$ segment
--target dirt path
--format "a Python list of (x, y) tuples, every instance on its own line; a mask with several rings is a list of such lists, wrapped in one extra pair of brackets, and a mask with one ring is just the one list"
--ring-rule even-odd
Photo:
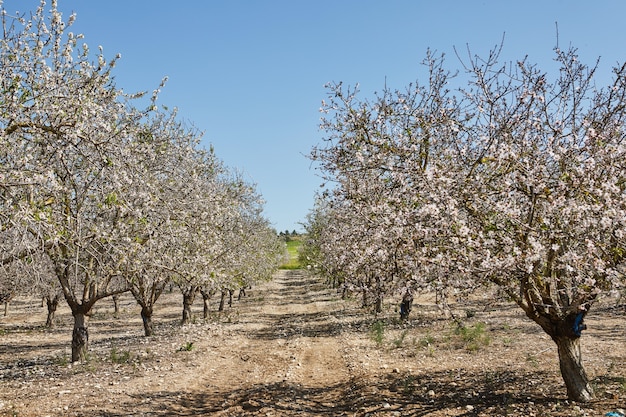
[[(244, 336), (237, 339), (237, 345), (231, 346), (233, 355), (221, 358), (224, 367), (215, 373), (215, 378), (219, 380), (218, 386), (209, 394), (199, 386), (198, 396), (205, 397), (203, 410), (217, 416), (252, 415), (278, 416), (283, 415), (342, 415), (341, 404), (348, 392), (353, 377), (345, 360), (340, 329), (341, 304), (329, 289), (325, 288), (309, 275), (300, 271), (280, 271), (273, 281), (263, 286), (241, 307), (242, 315), (238, 328), (232, 330)], [(223, 390), (223, 379), (233, 381), (232, 389)]]

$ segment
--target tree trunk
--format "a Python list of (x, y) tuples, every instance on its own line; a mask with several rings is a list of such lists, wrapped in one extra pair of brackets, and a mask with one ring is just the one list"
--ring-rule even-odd
[(229, 307), (232, 307), (233, 297), (234, 291), (232, 290), (228, 290), (229, 292), (229, 301), (228, 303)]
[(226, 290), (222, 290), (221, 293), (220, 302), (219, 306), (218, 311), (221, 312), (224, 310), (225, 302), (226, 297), (228, 293)]
[(54, 326), (54, 321), (55, 313), (57, 309), (59, 300), (59, 296), (54, 296), (53, 298), (47, 297), (45, 297), (46, 302), (47, 306), (47, 316), (46, 327), (49, 328), (53, 328)]
[(154, 329), (152, 319), (153, 310), (149, 307), (142, 307), (141, 311), (141, 315), (143, 323), (145, 336), (152, 336), (154, 333)]
[(378, 293), (377, 293), (376, 297), (375, 308), (375, 313), (378, 314), (382, 313), (382, 308), (383, 298), (382, 294)]
[(208, 319), (210, 309), (209, 304), (209, 297), (204, 294), (203, 295), (203, 317), (204, 319)]
[(567, 394), (569, 399), (577, 402), (590, 402), (594, 397), (593, 389), (590, 384), (582, 363), (582, 357), (580, 343), (580, 338), (571, 338), (564, 336), (555, 339), (558, 349), (559, 360), (561, 373), (567, 389)]
[(587, 328), (584, 322), (584, 318), (589, 310), (581, 309), (563, 316), (555, 317), (546, 312), (538, 315), (536, 310), (527, 308), (525, 311), (528, 317), (535, 321), (552, 339), (557, 344), (560, 369), (567, 391), (568, 399), (578, 402), (588, 402), (594, 399), (594, 393), (587, 376), (582, 363), (582, 356), (580, 342), (581, 332)]
[(210, 309), (209, 305), (209, 301), (215, 293), (215, 290), (206, 291), (204, 290), (200, 290), (201, 294), (203, 298), (203, 318), (206, 319), (208, 318)]
[(119, 296), (120, 295), (116, 294), (112, 296), (112, 298), (114, 305), (114, 313), (115, 315), (119, 314)]
[(183, 325), (191, 323), (192, 316), (192, 312), (191, 308), (195, 299), (196, 291), (194, 290), (184, 293), (183, 294), (183, 311), (181, 323)]
[(0, 302), (4, 302), (4, 316), (6, 317), (8, 314), (8, 309), (9, 303), (12, 299), (13, 297), (13, 293), (11, 292), (3, 292), (1, 293), (0, 294)]
[(72, 337), (72, 362), (84, 361), (87, 359), (88, 343), (88, 315), (83, 311), (79, 311), (77, 312), (73, 312), (74, 321), (74, 325)]
[(412, 308), (413, 298), (413, 296), (407, 291), (408, 292), (403, 295), (402, 301), (400, 307), (400, 319), (403, 320), (408, 320), (410, 312)]
[(384, 297), (381, 280), (380, 277), (376, 277), (375, 280), (376, 284), (375, 309), (375, 313), (378, 314), (382, 313), (383, 297)]

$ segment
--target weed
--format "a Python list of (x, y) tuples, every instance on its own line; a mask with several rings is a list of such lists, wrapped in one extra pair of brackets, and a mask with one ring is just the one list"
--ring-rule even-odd
[(407, 394), (412, 394), (416, 389), (417, 388), (416, 383), (416, 379), (413, 375), (409, 375), (404, 379), (403, 384), (403, 391)]
[(185, 344), (181, 346), (178, 350), (181, 351), (185, 351), (189, 352), (193, 350), (194, 348), (193, 342), (186, 342)]
[(419, 340), (419, 346), (424, 347), (429, 347), (435, 342), (435, 338), (429, 333), (427, 333), (426, 336), (425, 336)]
[(399, 336), (398, 338), (393, 340), (393, 345), (394, 343), (395, 348), (400, 348), (403, 346), (404, 340), (405, 339), (408, 332), (408, 330), (404, 330)]
[(370, 336), (375, 343), (379, 346), (383, 345), (384, 339), (385, 324), (382, 320), (377, 320), (377, 321), (373, 323), (370, 329)]
[(622, 392), (626, 392), (626, 377), (618, 377), (615, 379), (618, 384), (619, 384), (619, 388)]
[(435, 350), (433, 346), (428, 346), (427, 356), (431, 358), (433, 358), (435, 355)]
[(471, 352), (478, 351), (483, 346), (489, 345), (491, 341), (491, 337), (486, 331), (486, 327), (484, 323), (479, 322), (471, 326), (465, 326), (457, 324), (457, 325), (454, 331), (454, 335), (459, 338), (462, 345), (465, 349)]
[(114, 346), (111, 350), (110, 357), (111, 361), (116, 364), (129, 363), (131, 359), (131, 355), (130, 351), (119, 351)]
[(69, 364), (69, 359), (67, 354), (63, 354), (62, 356), (56, 357), (53, 359), (53, 363), (59, 366), (65, 367), (66, 366)]
[(72, 370), (74, 374), (79, 374), (83, 373), (96, 372), (97, 364), (98, 366), (99, 361), (98, 357), (94, 354), (90, 352), (86, 352), (84, 359), (82, 362), (71, 364), (74, 365), (80, 365), (78, 366), (72, 366)]
[(538, 367), (538, 362), (537, 357), (529, 352), (529, 353), (526, 354), (526, 361), (531, 364), (534, 368)]

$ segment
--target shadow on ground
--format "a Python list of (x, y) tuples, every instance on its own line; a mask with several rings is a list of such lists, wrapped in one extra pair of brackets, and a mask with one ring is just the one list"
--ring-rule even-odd
[[(560, 397), (555, 397), (552, 393), (564, 391), (561, 386), (550, 386), (555, 376), (542, 372), (516, 373), (506, 370), (475, 373), (459, 370), (434, 373), (415, 374), (390, 373), (381, 375), (374, 380), (355, 378), (347, 382), (323, 387), (311, 387), (285, 382), (255, 385), (226, 392), (187, 393), (183, 392), (163, 392), (151, 396), (149, 412), (137, 414), (137, 404), (145, 398), (138, 396), (128, 403), (129, 409), (121, 412), (109, 412), (102, 410), (85, 415), (90, 416), (126, 416), (129, 412), (133, 415), (170, 416), (194, 416), (203, 415), (226, 416), (348, 416), (449, 416), (540, 415), (549, 409), (552, 416), (570, 416), (575, 405)], [(616, 401), (601, 397), (593, 406), (601, 410), (619, 407)], [(599, 380), (598, 384), (601, 392), (604, 385), (612, 382)]]

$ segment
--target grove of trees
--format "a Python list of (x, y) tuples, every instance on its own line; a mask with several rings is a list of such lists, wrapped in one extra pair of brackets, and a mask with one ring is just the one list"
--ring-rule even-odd
[(262, 215), (262, 200), (253, 186), (222, 164), (213, 151), (200, 146), (201, 133), (179, 121), (176, 112), (157, 107), (158, 87), (151, 96), (144, 93), (129, 95), (116, 86), (113, 73), (119, 57), (107, 61), (101, 48), (95, 55), (79, 35), (70, 31), (75, 15), (64, 20), (54, 0), (47, 10), (43, 0), (36, 12), (13, 17), (0, 5), (3, 33), (0, 43), (0, 183), (1, 283), (5, 291), (45, 297), (52, 319), (57, 302), (64, 297), (73, 314), (72, 361), (84, 359), (88, 348), (88, 320), (95, 302), (130, 290), (140, 306), (146, 335), (153, 334), (152, 309), (166, 286), (177, 285), (184, 296), (183, 321), (189, 321), (189, 303), (200, 290), (233, 289), (269, 278), (283, 257), (285, 247)]
[(547, 73), (525, 59), (515, 62), (500, 62), (501, 48), (494, 49), (487, 57), (459, 56), (460, 71), (447, 70), (443, 56), (427, 53), (425, 81), (410, 84), (402, 91), (385, 90), (371, 98), (361, 98), (358, 90), (338, 83), (328, 85), (328, 99), (322, 104), (324, 141), (310, 152), (329, 184), (309, 217), (303, 256), (323, 274), (346, 287), (363, 293), (364, 302), (379, 307), (383, 296), (402, 291), (434, 290), (444, 301), (447, 291), (469, 291), (484, 287), (496, 288), (517, 304), (556, 344), (563, 378), (569, 399), (586, 402), (595, 396), (583, 366), (580, 343), (585, 317), (601, 294), (623, 288), (626, 247), (626, 66), (615, 67), (611, 82), (602, 88), (594, 83), (597, 64), (589, 66), (579, 61), (576, 49), (555, 49), (556, 73)]
[[(329, 184), (308, 219), (301, 259), (333, 283), (362, 294), (364, 304), (381, 311), (384, 298), (396, 292), (434, 291), (444, 303), (447, 294), (492, 286), (518, 305), (555, 342), (569, 399), (586, 403), (595, 397), (583, 365), (581, 351), (584, 318), (602, 294), (623, 290), (626, 248), (626, 65), (615, 67), (610, 84), (602, 87), (595, 85), (597, 65), (582, 64), (575, 49), (555, 49), (556, 74), (547, 73), (525, 59), (502, 63), (498, 47), (486, 57), (466, 56), (458, 72), (448, 71), (443, 57), (429, 52), (425, 60), (426, 79), (399, 91), (385, 89), (371, 99), (362, 99), (358, 89), (330, 83), (321, 121), (326, 140), (310, 152)], [(71, 28), (75, 15), (63, 18), (54, 0), (31, 13), (13, 17), (0, 3), (3, 34), (0, 43), (0, 293), (42, 297), (48, 308), (47, 325), (52, 326), (57, 305), (64, 298), (73, 315), (72, 361), (84, 360), (88, 351), (90, 314), (98, 301), (129, 291), (140, 306), (146, 336), (154, 333), (153, 310), (165, 289), (175, 285), (181, 290), (181, 323), (191, 321), (191, 306), (199, 292), (205, 301), (217, 292), (224, 297), (270, 277), (283, 259), (285, 243), (295, 232), (277, 235), (263, 215), (263, 201), (254, 186), (223, 164), (212, 149), (201, 148), (201, 133), (179, 120), (177, 113), (157, 106), (159, 92), (128, 94), (115, 84), (114, 69), (120, 57), (106, 60), (102, 49), (94, 53)]]

